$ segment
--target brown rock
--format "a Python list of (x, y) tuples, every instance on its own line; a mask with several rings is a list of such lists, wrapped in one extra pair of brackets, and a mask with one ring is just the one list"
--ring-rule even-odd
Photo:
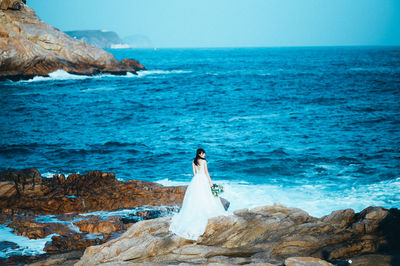
[(122, 62), (123, 63), (133, 68), (136, 71), (143, 70), (147, 69), (138, 61), (133, 59), (123, 59)]
[[(129, 61), (129, 64), (125, 64), (115, 59), (113, 55), (101, 49), (87, 44), (79, 40), (73, 38), (61, 31), (40, 20), (33, 10), (29, 6), (25, 5), (20, 11), (10, 10), (0, 10), (0, 30), (2, 38), (0, 38), (0, 74), (0, 80), (5, 79), (10, 79), (14, 80), (30, 78), (37, 75), (46, 76), (50, 73), (59, 70), (63, 70), (69, 73), (84, 75), (91, 75), (101, 73), (124, 74), (128, 72), (135, 73), (135, 68), (129, 65), (136, 65)], [(140, 63), (135, 64), (139, 67)]]
[(80, 231), (84, 232), (95, 233), (109, 234), (113, 232), (121, 231), (122, 230), (126, 230), (128, 226), (122, 223), (120, 219), (118, 218), (110, 219), (102, 221), (101, 220), (97, 218), (98, 219), (82, 220), (84, 221), (75, 222), (74, 225), (78, 226), (80, 230)]
[[(2, 189), (0, 193), (0, 197), (7, 197), (16, 194), (17, 198), (24, 194), (28, 194), (34, 192), (39, 192), (34, 188), (40, 188), (42, 182), (42, 178), (39, 172), (34, 168), (27, 168), (19, 171), (14, 169), (10, 169), (6, 171), (0, 173), (0, 181), (6, 183), (1, 183), (8, 188), (6, 189)], [(13, 182), (14, 188), (12, 189), (8, 187)]]
[(285, 260), (285, 266), (332, 266), (334, 265), (330, 263), (320, 259), (311, 257), (290, 257)]
[(58, 236), (53, 236), (51, 242), (47, 242), (44, 249), (47, 253), (54, 253), (62, 251), (67, 251), (79, 249), (88, 247), (89, 246), (97, 245), (105, 242), (105, 239), (95, 238), (97, 239), (87, 239), (84, 234), (74, 234), (76, 235)]
[(42, 178), (36, 169), (32, 168), (28, 169), (19, 170), (11, 169), (0, 173), (0, 196), (3, 200), (0, 201), (0, 212), (17, 213), (28, 211), (37, 214), (47, 214), (78, 213), (103, 210), (114, 210), (132, 208), (145, 205), (156, 206), (180, 206), (182, 202), (186, 187), (165, 187), (159, 184), (137, 180), (124, 182), (118, 181), (113, 173), (104, 173), (100, 171), (91, 171), (86, 174), (70, 174), (66, 180), (62, 175), (57, 175), (52, 178)]
[[(351, 258), (368, 254), (381, 255), (388, 253), (398, 254), (400, 250), (399, 245), (400, 213), (398, 209), (387, 209), (376, 207), (370, 207), (354, 215), (354, 223), (349, 225), (352, 212), (344, 210), (319, 219), (310, 216), (305, 212), (296, 208), (287, 208), (279, 204), (275, 205), (239, 210), (234, 215), (215, 217), (209, 220), (205, 233), (196, 241), (192, 241), (181, 238), (169, 231), (170, 218), (166, 217), (135, 223), (122, 235), (118, 238), (100, 245), (88, 247), (77, 265), (97, 265), (103, 263), (119, 265), (126, 262), (133, 263), (160, 263), (169, 264), (190, 263), (206, 264), (210, 263), (233, 264), (261, 264), (265, 263), (282, 264), (286, 259), (286, 265), (332, 265), (326, 261), (346, 261)], [(360, 231), (354, 228), (353, 224), (360, 224), (370, 225), (371, 230)], [(348, 220), (343, 223), (339, 222), (341, 217)], [(314, 257), (312, 258), (296, 258), (298, 257)]]
[(354, 222), (355, 216), (354, 210), (350, 209), (346, 209), (344, 210), (340, 210), (332, 212), (330, 215), (325, 216), (321, 218), (322, 221), (327, 222), (332, 224), (336, 224), (340, 226), (346, 226), (351, 224)]
[(8, 217), (7, 221), (11, 221), (7, 226), (14, 229), (13, 231), (15, 234), (25, 236), (31, 239), (43, 238), (54, 233), (63, 235), (73, 233), (67, 226), (59, 223), (39, 223), (34, 221), (35, 216), (27, 216), (13, 215)]

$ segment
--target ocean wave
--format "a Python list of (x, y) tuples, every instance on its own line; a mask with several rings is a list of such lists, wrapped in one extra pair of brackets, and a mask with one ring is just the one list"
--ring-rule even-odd
[(31, 79), (18, 81), (23, 83), (30, 82), (56, 81), (71, 80), (97, 79), (106, 78), (126, 78), (143, 77), (151, 75), (156, 75), (179, 74), (190, 73), (193, 71), (183, 70), (147, 70), (137, 71), (137, 75), (130, 72), (124, 75), (103, 74), (91, 75), (81, 75), (71, 74), (63, 70), (56, 70), (56, 71), (49, 73), (48, 77), (40, 76), (36, 76)]
[(100, 74), (88, 76), (89, 75), (81, 75), (71, 74), (63, 70), (56, 70), (56, 71), (49, 73), (48, 77), (38, 76), (33, 77), (32, 79), (19, 81), (20, 82), (35, 82), (50, 81), (71, 80), (75, 80), (92, 79), (108, 77), (135, 77), (136, 75), (129, 72), (125, 75)]
[(145, 70), (137, 72), (138, 76), (138, 77), (142, 77), (150, 75), (160, 75), (177, 74), (181, 74), (192, 73), (192, 71), (188, 70)]
[[(30, 239), (24, 236), (20, 236), (12, 233), (13, 229), (0, 224), (0, 239), (10, 242), (9, 243), (8, 247), (4, 248), (0, 250), (0, 257), (5, 258), (14, 255), (33, 255), (46, 253), (43, 250), (45, 246), (46, 242), (51, 241), (52, 237), (58, 234), (51, 234), (44, 238), (40, 239)], [(11, 243), (15, 243), (12, 246)]]
[(0, 145), (0, 155), (11, 156), (25, 154), (25, 155), (31, 153), (37, 152), (37, 150), (52, 148), (61, 146), (63, 145), (62, 143), (58, 144), (45, 143), (41, 143), (33, 142), (35, 143), (19, 144), (4, 144)]
[(66, 172), (48, 171), (49, 172), (45, 172), (41, 174), (42, 177), (47, 178), (51, 178), (54, 177), (52, 176), (56, 174), (60, 175), (63, 174), (66, 178), (71, 174), (80, 174), (80, 172), (73, 172), (75, 173), (70, 172)]
[[(400, 195), (396, 195), (396, 191), (400, 191), (400, 177), (396, 179), (388, 181), (383, 181), (372, 184), (362, 185), (355, 187), (345, 187), (338, 191), (337, 189), (340, 184), (307, 184), (289, 187), (282, 185), (258, 184), (251, 184), (240, 182), (225, 180), (214, 180), (215, 183), (222, 184), (224, 187), (223, 197), (230, 201), (230, 212), (239, 209), (250, 208), (278, 203), (282, 204), (288, 207), (300, 208), (306, 211), (312, 216), (317, 217), (321, 217), (337, 210), (351, 208), (358, 212), (369, 206), (380, 206), (388, 208), (396, 207), (400, 209)], [(188, 185), (189, 182), (174, 181), (167, 179), (155, 181), (165, 186), (177, 186)]]

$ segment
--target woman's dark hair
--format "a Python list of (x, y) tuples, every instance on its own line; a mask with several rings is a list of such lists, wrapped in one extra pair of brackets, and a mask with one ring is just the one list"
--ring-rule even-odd
[(196, 155), (196, 156), (193, 161), (196, 166), (199, 166), (199, 162), (197, 161), (200, 159), (204, 159), (200, 157), (201, 152), (202, 153), (205, 153), (204, 149), (200, 148), (198, 150), (197, 148)]

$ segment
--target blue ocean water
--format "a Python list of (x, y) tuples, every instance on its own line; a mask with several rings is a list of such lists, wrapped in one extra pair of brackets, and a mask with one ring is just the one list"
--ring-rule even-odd
[(192, 177), (191, 161), (198, 147), (205, 148), (212, 180), (225, 186), (225, 197), (232, 202), (232, 209), (272, 204), (278, 202), (291, 207), (299, 207), (316, 216), (321, 216), (337, 209), (352, 208), (358, 211), (370, 205), (400, 208), (400, 47), (306, 47), (298, 48), (161, 49), (109, 50), (118, 58), (136, 58), (148, 68), (137, 75), (118, 76), (102, 75), (96, 77), (74, 76), (58, 70), (47, 78), (38, 77), (27, 81), (0, 83), (0, 169), (35, 167), (46, 177), (56, 173), (84, 173), (90, 170), (113, 171), (120, 180), (136, 179), (154, 181), (164, 184), (187, 184)]

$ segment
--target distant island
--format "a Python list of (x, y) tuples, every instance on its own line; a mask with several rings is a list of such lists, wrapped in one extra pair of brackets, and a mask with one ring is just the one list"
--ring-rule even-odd
[(121, 39), (117, 33), (113, 31), (101, 30), (77, 30), (75, 31), (66, 31), (65, 33), (74, 38), (82, 41), (96, 47), (104, 49), (109, 48), (113, 49), (130, 48), (149, 48), (153, 47), (151, 40), (147, 36), (143, 35), (131, 35), (122, 39)]
[(116, 32), (103, 30), (79, 30), (75, 31), (66, 31), (65, 33), (72, 37), (76, 39), (81, 40), (93, 46), (104, 49), (105, 48), (130, 48), (130, 46), (122, 41)]

